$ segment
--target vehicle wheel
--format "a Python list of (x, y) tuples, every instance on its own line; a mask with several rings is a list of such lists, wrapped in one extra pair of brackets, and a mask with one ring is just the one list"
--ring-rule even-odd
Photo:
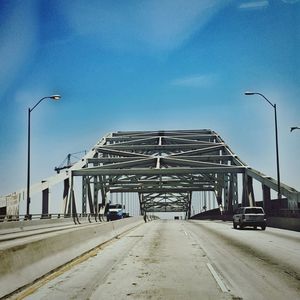
[(266, 228), (266, 226), (264, 225), (260, 227), (262, 228), (260, 229), (265, 230)]
[(239, 228), (242, 229), (244, 228), (243, 224), (240, 222), (239, 223)]
[(236, 229), (237, 229), (237, 225), (233, 220), (233, 228)]
[(257, 228), (257, 226), (254, 226), (255, 231)]

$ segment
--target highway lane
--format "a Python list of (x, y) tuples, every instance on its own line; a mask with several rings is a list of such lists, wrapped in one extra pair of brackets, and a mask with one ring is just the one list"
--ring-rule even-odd
[(191, 236), (199, 241), (200, 245), (208, 255), (210, 259), (224, 281), (227, 287), (236, 295), (244, 299), (300, 299), (300, 233), (268, 227), (266, 231), (256, 230), (251, 228), (242, 230), (233, 230), (232, 223), (201, 221), (191, 221), (187, 223), (187, 227), (190, 231)]
[(202, 221), (157, 220), (140, 226), (90, 253), (89, 258), (84, 261), (79, 261), (71, 266), (57, 272), (39, 282), (12, 298), (27, 299), (178, 299), (300, 299), (300, 233), (270, 228), (265, 231), (257, 230), (234, 230), (231, 223)]

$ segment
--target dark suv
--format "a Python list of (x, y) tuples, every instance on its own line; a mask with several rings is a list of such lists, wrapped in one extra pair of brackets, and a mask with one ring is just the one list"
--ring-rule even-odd
[(264, 211), (262, 207), (239, 207), (233, 216), (233, 226), (236, 230), (237, 226), (239, 226), (241, 230), (242, 229), (247, 226), (252, 226), (256, 229), (259, 225), (263, 231), (266, 227), (266, 216)]

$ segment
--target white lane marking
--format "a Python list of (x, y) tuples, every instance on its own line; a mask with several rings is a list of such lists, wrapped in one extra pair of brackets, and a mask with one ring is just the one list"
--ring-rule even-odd
[(221, 288), (222, 292), (228, 292), (228, 290), (223, 282), (219, 276), (210, 263), (207, 263), (207, 266), (209, 270), (213, 276), (220, 288)]

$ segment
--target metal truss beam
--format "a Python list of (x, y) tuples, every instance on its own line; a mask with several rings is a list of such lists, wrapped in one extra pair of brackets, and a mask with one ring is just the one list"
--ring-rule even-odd
[(134, 168), (119, 169), (97, 168), (93, 168), (77, 170), (72, 171), (72, 176), (81, 176), (94, 175), (92, 176), (101, 175), (107, 175), (111, 176), (116, 175), (143, 175), (147, 176), (152, 175), (161, 175), (165, 176), (169, 175), (177, 175), (200, 174), (225, 173), (245, 173), (245, 167), (240, 167), (228, 166), (224, 167), (220, 166), (221, 167), (213, 167), (191, 168), (179, 168), (179, 167), (160, 169), (143, 168), (139, 168), (133, 169)]
[[(99, 205), (104, 206), (109, 200), (109, 193), (138, 193), (142, 212), (149, 211), (184, 211), (188, 217), (191, 211), (191, 201), (193, 192), (204, 192), (209, 191), (215, 193), (218, 204), (228, 210), (236, 208), (238, 204), (238, 174), (243, 174), (244, 179), (243, 202), (255, 205), (254, 191), (252, 184), (253, 179), (260, 182), (264, 190), (264, 201), (270, 206), (270, 189), (277, 191), (277, 181), (251, 168), (237, 156), (217, 133), (209, 129), (196, 130), (137, 131), (120, 131), (107, 134), (79, 161), (71, 167), (54, 176), (50, 177), (31, 187), (31, 194), (43, 191), (43, 212), (47, 213), (47, 195), (49, 188), (60, 182), (64, 182), (64, 214), (70, 214), (76, 210), (73, 187), (73, 176), (82, 176), (83, 203), (82, 208), (84, 213), (89, 209), (91, 213), (98, 213)], [(281, 194), (289, 199), (289, 207), (297, 207), (300, 202), (300, 192), (282, 183), (281, 184)], [(26, 194), (26, 189), (19, 192)]]
[[(102, 192), (121, 193), (138, 193), (143, 210), (162, 205), (164, 210), (174, 208), (171, 204), (165, 205), (161, 204), (161, 194), (165, 202), (166, 197), (170, 198), (173, 204), (183, 196), (184, 200), (180, 205), (181, 209), (189, 215), (191, 202), (192, 192), (203, 191), (214, 191), (219, 206), (224, 205), (226, 209), (230, 210), (237, 205), (238, 197), (237, 174), (243, 174), (247, 180), (245, 184), (243, 201), (255, 206), (254, 194), (252, 184), (252, 178), (262, 182), (265, 186), (276, 190), (276, 182), (272, 179), (263, 177), (260, 173), (250, 168), (234, 153), (217, 133), (208, 129), (198, 130), (152, 131), (136, 131), (111, 133), (101, 140), (94, 148), (95, 155), (86, 159), (86, 164), (84, 168), (72, 169), (72, 176), (91, 176), (102, 178), (94, 188), (102, 188)], [(294, 191), (282, 189), (287, 193), (293, 193), (292, 198), (296, 200)], [(150, 197), (151, 201), (146, 203)]]

